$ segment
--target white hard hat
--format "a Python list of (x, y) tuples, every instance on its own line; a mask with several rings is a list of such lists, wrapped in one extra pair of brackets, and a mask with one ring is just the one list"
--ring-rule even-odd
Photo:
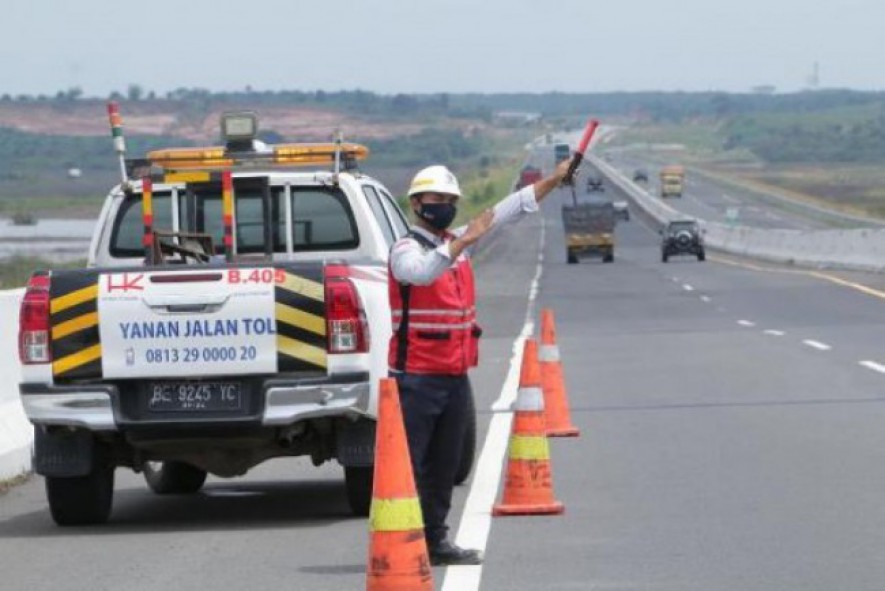
[(409, 197), (422, 193), (429, 192), (453, 195), (461, 197), (461, 193), (457, 178), (449, 169), (441, 165), (434, 165), (423, 169), (417, 173), (413, 179), (408, 192)]

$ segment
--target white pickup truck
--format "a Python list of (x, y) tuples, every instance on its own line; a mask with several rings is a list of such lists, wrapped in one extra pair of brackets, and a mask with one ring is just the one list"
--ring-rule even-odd
[[(355, 164), (368, 150), (352, 143), (268, 145), (241, 135), (223, 147), (163, 150), (135, 162), (151, 175), (116, 186), (108, 195), (94, 232), (87, 269), (38, 272), (30, 279), (22, 305), (19, 337), (23, 374), (20, 392), (25, 412), (35, 427), (34, 471), (44, 476), (51, 517), (60, 525), (104, 523), (110, 516), (116, 467), (143, 472), (150, 489), (159, 494), (198, 493), (208, 474), (237, 477), (270, 457), (309, 455), (316, 465), (335, 458), (344, 468), (347, 496), (353, 513), (367, 515), (371, 498), (378, 379), (387, 375), (387, 350), (391, 327), (387, 288), (387, 259), (391, 244), (410, 229), (392, 194), (379, 182), (356, 171)], [(475, 420), (468, 434), (459, 480), (467, 478), (473, 459)], [(247, 121), (226, 121), (231, 129), (258, 128)]]

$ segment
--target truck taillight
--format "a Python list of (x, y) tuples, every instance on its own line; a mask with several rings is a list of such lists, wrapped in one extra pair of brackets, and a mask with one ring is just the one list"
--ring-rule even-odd
[(50, 337), (50, 312), (49, 275), (33, 275), (29, 281), (20, 307), (19, 330), (19, 356), (22, 364), (39, 364), (51, 362)]
[(325, 286), (327, 326), (328, 352), (332, 354), (339, 353), (364, 353), (369, 351), (369, 333), (364, 309), (359, 295), (354, 284), (346, 277), (339, 276), (328, 268)]

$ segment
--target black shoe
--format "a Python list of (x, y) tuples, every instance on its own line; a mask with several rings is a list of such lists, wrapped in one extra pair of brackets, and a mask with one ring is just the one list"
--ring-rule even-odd
[(462, 565), (478, 565), (482, 563), (482, 557), (480, 551), (473, 549), (464, 549), (453, 544), (447, 540), (442, 541), (429, 547), (429, 555), (431, 566)]

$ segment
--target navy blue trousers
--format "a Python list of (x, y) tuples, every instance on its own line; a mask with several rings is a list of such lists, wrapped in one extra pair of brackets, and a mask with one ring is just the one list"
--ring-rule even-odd
[(450, 509), (455, 477), (461, 457), (467, 422), (468, 403), (471, 393), (468, 376), (428, 375), (399, 373), (392, 375), (397, 381), (412, 464), (423, 514), (428, 545), (432, 547), (447, 537), (446, 519)]

